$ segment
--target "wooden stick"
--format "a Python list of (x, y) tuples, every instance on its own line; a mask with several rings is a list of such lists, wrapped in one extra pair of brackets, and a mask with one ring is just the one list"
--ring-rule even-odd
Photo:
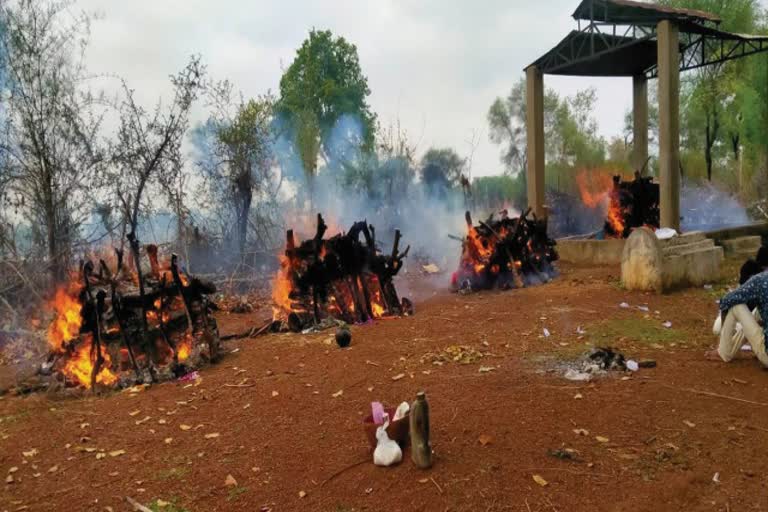
[(345, 467), (333, 474), (327, 479), (321, 483), (320, 487), (322, 487), (335, 478), (348, 470), (352, 469), (356, 467), (370, 462), (371, 458), (367, 458), (358, 462), (357, 462)]
[(443, 494), (443, 490), (442, 489), (432, 476), (430, 479), (432, 482), (437, 488), (440, 494)]
[(142, 505), (126, 495), (125, 500), (134, 508), (132, 509), (136, 512), (152, 512), (152, 510)]
[(663, 385), (665, 387), (673, 389), (680, 390), (699, 395), (736, 401), (739, 402), (762, 406), (768, 406), (768, 403), (759, 402), (741, 398), (729, 396), (711, 392), (703, 391), (698, 390), (689, 388), (679, 388), (671, 386)]

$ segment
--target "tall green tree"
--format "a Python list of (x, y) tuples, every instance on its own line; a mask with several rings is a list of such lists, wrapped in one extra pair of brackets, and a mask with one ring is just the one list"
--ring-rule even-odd
[[(544, 115), (545, 151), (547, 163), (556, 165), (560, 168), (569, 167), (594, 165), (603, 161), (605, 156), (605, 141), (600, 138), (597, 132), (597, 124), (593, 114), (597, 97), (595, 89), (590, 88), (578, 92), (572, 97), (560, 97), (554, 90), (547, 88), (544, 95)], [(525, 173), (527, 161), (526, 106), (526, 81), (522, 79), (515, 84), (506, 98), (497, 98), (491, 106), (487, 115), (491, 141), (502, 146), (501, 160), (508, 174)]]
[(440, 188), (444, 189), (451, 188), (459, 184), (463, 173), (467, 165), (467, 160), (459, 156), (457, 152), (451, 148), (431, 148), (422, 156), (421, 178), (422, 182), (430, 188)]
[(280, 80), (280, 96), (276, 110), (289, 120), (294, 129), (296, 145), (309, 180), (317, 171), (317, 163), (320, 152), (327, 163), (334, 157), (330, 140), (330, 135), (335, 124), (343, 115), (352, 115), (361, 121), (363, 135), (363, 147), (373, 149), (376, 119), (367, 102), (370, 91), (367, 80), (361, 69), (356, 46), (342, 37), (335, 37), (330, 30), (321, 31), (312, 30), (297, 52), (293, 61)]
[[(729, 148), (737, 161), (740, 157), (740, 152), (745, 104), (739, 96), (746, 92), (743, 85), (750, 63), (749, 59), (741, 59), (718, 65), (708, 66), (688, 74), (683, 78), (681, 96), (681, 135), (686, 149), (700, 148), (704, 153), (707, 180), (712, 181), (714, 167), (717, 157), (727, 155)], [(759, 29), (761, 6), (758, 0), (662, 0), (662, 4), (674, 7), (702, 10), (718, 15), (722, 20), (721, 29), (738, 33), (752, 33)]]

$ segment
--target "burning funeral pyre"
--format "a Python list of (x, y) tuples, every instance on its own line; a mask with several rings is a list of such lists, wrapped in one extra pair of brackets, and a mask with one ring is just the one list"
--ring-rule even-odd
[(159, 261), (157, 245), (147, 245), (144, 252), (150, 265), (142, 267), (138, 240), (129, 236), (134, 265), (127, 265), (122, 250), (116, 250), (114, 260), (109, 264), (101, 258), (97, 269), (92, 261), (85, 261), (69, 283), (58, 290), (51, 304), (56, 314), (48, 330), (49, 356), (41, 368), (42, 375), (52, 375), (69, 386), (77, 386), (89, 389), (100, 385), (114, 387), (151, 382), (180, 376), (205, 361), (213, 361), (218, 357), (219, 337), (215, 319), (210, 313), (215, 307), (206, 296), (216, 291), (214, 285), (189, 276), (179, 267), (176, 254), (164, 264)]
[(316, 235), (298, 245), (292, 229), (287, 231), (286, 249), (273, 288), (273, 298), (276, 304), (273, 328), (298, 332), (329, 320), (336, 320), (348, 323), (363, 323), (373, 319), (391, 316), (408, 315), (413, 313), (412, 303), (407, 298), (399, 299), (393, 280), (401, 269), (410, 247), (401, 253), (399, 249), (401, 234), (396, 230), (391, 253), (382, 253), (376, 246), (375, 228), (364, 221), (355, 223), (348, 232), (336, 235), (328, 239), (323, 238), (328, 228), (322, 216), (318, 213)]
[(462, 253), (458, 271), (453, 274), (452, 285), (455, 290), (506, 289), (544, 283), (555, 277), (557, 273), (552, 263), (559, 258), (555, 249), (556, 242), (547, 235), (547, 222), (536, 218), (528, 219), (530, 209), (517, 218), (510, 218), (506, 211), (501, 212), (501, 217), (495, 220), (494, 215), (474, 227), (470, 212), (466, 212), (465, 217), (468, 233), (462, 244)]
[(589, 191), (588, 187), (584, 184), (583, 179), (578, 179), (583, 202), (588, 206), (594, 208), (603, 201), (607, 201), (607, 211), (603, 231), (604, 235), (609, 238), (628, 238), (634, 228), (646, 226), (655, 229), (659, 227), (659, 215), (660, 192), (659, 185), (653, 182), (653, 177), (643, 177), (636, 172), (633, 181), (622, 181), (620, 176), (613, 176), (612, 183), (609, 189), (596, 194)]

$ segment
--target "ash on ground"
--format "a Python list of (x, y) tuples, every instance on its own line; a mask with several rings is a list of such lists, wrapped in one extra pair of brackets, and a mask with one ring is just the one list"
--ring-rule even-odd
[(627, 366), (627, 360), (624, 355), (615, 349), (608, 347), (599, 347), (593, 349), (576, 360), (566, 361), (558, 361), (554, 367), (548, 371), (559, 373), (558, 374), (569, 380), (576, 381), (589, 381), (598, 377), (606, 376), (611, 372), (625, 372), (630, 371)]

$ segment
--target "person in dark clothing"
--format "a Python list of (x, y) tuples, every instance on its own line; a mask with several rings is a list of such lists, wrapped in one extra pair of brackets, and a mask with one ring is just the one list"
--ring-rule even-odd
[(746, 283), (750, 278), (768, 269), (768, 247), (763, 246), (758, 251), (755, 259), (748, 259), (740, 269), (740, 273), (739, 284), (742, 285)]
[[(720, 335), (720, 342), (717, 352), (721, 359), (726, 362), (730, 362), (736, 355), (740, 349), (745, 338), (749, 342), (752, 351), (764, 366), (768, 367), (768, 352), (766, 345), (766, 337), (768, 326), (760, 327), (759, 318), (754, 315), (747, 305), (754, 304), (761, 318), (768, 318), (768, 272), (760, 272), (738, 288), (724, 296), (720, 302), (720, 309), (723, 320)], [(741, 324), (741, 332), (738, 332), (737, 324)]]

